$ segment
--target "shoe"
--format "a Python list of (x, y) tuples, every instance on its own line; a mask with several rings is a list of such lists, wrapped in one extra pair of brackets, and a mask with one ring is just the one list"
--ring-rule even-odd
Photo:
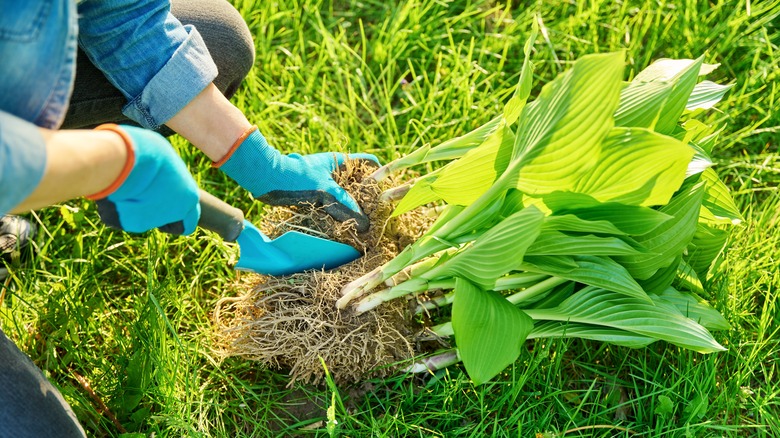
[(23, 257), (32, 251), (33, 246), (31, 242), (35, 234), (36, 228), (32, 223), (22, 217), (10, 215), (0, 216), (0, 281), (4, 280), (8, 274), (8, 268), (13, 265), (18, 264)]

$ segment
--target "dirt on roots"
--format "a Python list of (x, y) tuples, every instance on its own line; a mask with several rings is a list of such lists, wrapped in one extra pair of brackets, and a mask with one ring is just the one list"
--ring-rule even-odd
[(272, 237), (294, 229), (352, 245), (364, 254), (359, 259), (331, 271), (313, 271), (281, 277), (254, 275), (244, 278), (239, 288), (247, 291), (240, 296), (223, 298), (217, 303), (214, 315), (216, 348), (221, 356), (238, 356), (258, 361), (271, 368), (289, 371), (291, 385), (295, 382), (318, 384), (325, 376), (323, 361), (336, 383), (354, 383), (369, 377), (382, 377), (390, 374), (414, 356), (413, 342), (417, 329), (412, 319), (408, 303), (402, 299), (390, 301), (371, 311), (358, 315), (350, 308), (338, 310), (335, 305), (343, 286), (388, 261), (419, 237), (433, 219), (415, 211), (391, 219), (392, 205), (379, 199), (384, 188), (369, 176), (373, 168), (364, 162), (349, 162), (334, 174), (334, 179), (352, 195), (369, 217), (371, 226), (365, 233), (357, 233), (354, 221), (336, 222), (321, 209), (308, 206), (275, 209), (265, 217), (266, 231)]

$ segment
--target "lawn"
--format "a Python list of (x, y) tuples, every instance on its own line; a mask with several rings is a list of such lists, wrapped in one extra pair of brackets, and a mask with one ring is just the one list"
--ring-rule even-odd
[[(501, 111), (519, 77), (523, 44), (535, 21), (542, 29), (534, 48), (535, 84), (546, 83), (583, 54), (627, 50), (626, 79), (659, 58), (704, 58), (721, 66), (707, 78), (734, 87), (705, 119), (723, 130), (714, 151), (719, 175), (727, 182), (746, 220), (731, 233), (730, 248), (707, 283), (710, 302), (730, 321), (730, 330), (713, 333), (726, 352), (703, 355), (662, 343), (635, 350), (579, 340), (530, 341), (518, 361), (489, 383), (474, 387), (461, 366), (422, 376), (373, 379), (351, 385), (291, 386), (284, 371), (270, 370), (241, 358), (220, 359), (214, 352), (212, 317), (217, 299), (241, 293), (245, 279), (231, 269), (238, 249), (204, 230), (184, 238), (153, 232), (134, 237), (102, 226), (93, 203), (79, 200), (30, 214), (40, 228), (37, 256), (27, 267), (15, 269), (0, 290), (0, 325), (58, 386), (91, 436), (160, 436), (246, 437), (285, 436), (511, 436), (515, 437), (604, 436), (776, 436), (780, 431), (780, 215), (780, 86), (780, 1), (574, 1), (412, 0), (401, 2), (366, 0), (266, 2), (233, 0), (254, 34), (257, 54), (255, 67), (234, 100), (277, 148), (287, 152), (365, 151), (387, 161), (428, 143), (436, 144), (474, 129)], [(263, 206), (212, 167), (207, 158), (178, 137), (171, 138), (202, 187), (241, 208), (255, 223), (262, 221)]]

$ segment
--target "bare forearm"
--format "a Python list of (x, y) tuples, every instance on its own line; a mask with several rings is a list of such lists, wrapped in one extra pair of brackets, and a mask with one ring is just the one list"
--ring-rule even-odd
[(233, 144), (251, 125), (242, 112), (231, 103), (212, 83), (177, 114), (165, 124), (181, 135), (202, 151), (213, 161), (219, 161), (228, 151)]
[(22, 212), (46, 206), (78, 197), (90, 195), (99, 192), (109, 186), (116, 180), (127, 161), (127, 152), (124, 142), (120, 136), (111, 131), (73, 130), (54, 131), (41, 129), (42, 134), (46, 142), (47, 162), (43, 178), (31, 195), (14, 208), (11, 212)]

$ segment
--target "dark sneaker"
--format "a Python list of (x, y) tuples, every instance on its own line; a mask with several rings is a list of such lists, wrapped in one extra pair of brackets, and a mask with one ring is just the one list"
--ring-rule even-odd
[(8, 268), (19, 263), (23, 256), (30, 252), (32, 248), (31, 242), (36, 230), (33, 224), (22, 217), (10, 215), (0, 216), (0, 282), (8, 275)]

